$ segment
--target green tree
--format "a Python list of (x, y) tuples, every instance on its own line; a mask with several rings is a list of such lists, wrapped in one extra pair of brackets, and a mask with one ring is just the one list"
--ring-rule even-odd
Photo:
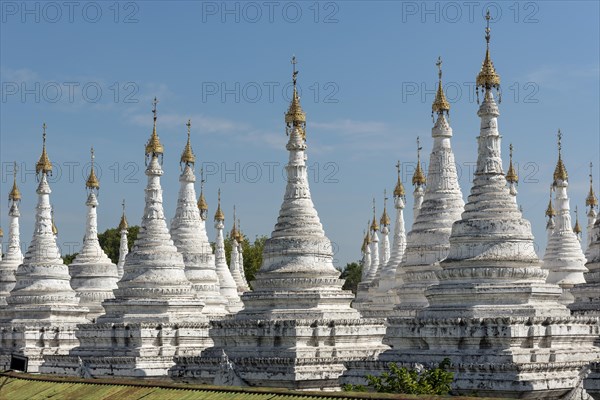
[[(368, 387), (377, 392), (386, 393), (408, 394), (419, 395), (445, 395), (449, 394), (453, 380), (454, 374), (447, 370), (451, 365), (450, 359), (446, 358), (435, 368), (429, 369), (409, 369), (405, 367), (400, 367), (395, 363), (388, 363), (389, 372), (384, 372), (380, 377), (367, 375)], [(343, 390), (356, 391), (363, 391), (365, 388), (361, 385), (345, 385)]]
[(74, 253), (72, 254), (68, 254), (62, 257), (63, 261), (65, 265), (70, 265), (76, 257), (78, 254), (79, 253)]
[[(119, 258), (120, 236), (120, 231), (116, 228), (108, 229), (98, 235), (100, 245), (112, 262), (116, 264)], [(131, 249), (135, 240), (136, 240), (139, 232), (140, 227), (136, 225), (137, 226), (130, 226), (128, 229), (128, 247)]]
[[(246, 279), (250, 284), (255, 278), (257, 272), (262, 264), (262, 256), (264, 245), (267, 239), (267, 236), (257, 236), (254, 242), (250, 242), (244, 234), (243, 237), (242, 246), (244, 262), (244, 272)], [(228, 265), (231, 265), (232, 240), (229, 234), (224, 240), (226, 259)], [(215, 246), (214, 241), (211, 245), (214, 251)]]
[(358, 284), (360, 283), (362, 276), (362, 265), (358, 262), (353, 262), (347, 264), (345, 268), (342, 272), (340, 278), (345, 280), (343, 287), (344, 290), (351, 290), (356, 296)]

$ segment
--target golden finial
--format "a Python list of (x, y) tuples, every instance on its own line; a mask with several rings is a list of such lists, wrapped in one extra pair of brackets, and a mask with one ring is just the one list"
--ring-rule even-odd
[(518, 183), (518, 176), (513, 166), (513, 147), (512, 142), (509, 146), (509, 150), (510, 158), (509, 168), (506, 175), (506, 180), (509, 182), (514, 184)]
[(152, 157), (160, 155), (162, 156), (164, 152), (164, 148), (160, 141), (156, 131), (157, 115), (157, 107), (158, 101), (156, 97), (155, 97), (152, 103), (153, 107), (152, 111), (153, 115), (153, 130), (152, 134), (145, 147), (145, 153), (147, 157)]
[(398, 160), (396, 165), (397, 171), (397, 182), (394, 191), (394, 197), (400, 197), (404, 198), (405, 196), (405, 190), (400, 177), (400, 170), (401, 164), (400, 166), (400, 161)]
[(17, 174), (18, 170), (17, 163), (15, 160), (14, 164), (13, 173), (13, 186), (11, 191), (9, 194), (9, 201), (17, 202), (21, 200), (21, 195), (20, 191), (17, 186)]
[(373, 199), (373, 218), (371, 226), (371, 230), (374, 231), (378, 231), (379, 229), (379, 227), (377, 223), (376, 212), (376, 202), (374, 197)]
[(0, 226), (0, 238), (3, 238), (4, 234), (3, 230)]
[(593, 177), (592, 173), (593, 169), (593, 165), (591, 161), (589, 165), (590, 171), (589, 176), (590, 186), (588, 195), (586, 199), (586, 206), (593, 208), (597, 206), (598, 204), (598, 200), (594, 192), (593, 185)]
[(371, 238), (370, 229), (370, 225), (371, 221), (369, 219), (367, 222), (367, 227), (366, 234), (363, 240), (363, 244), (362, 251), (365, 252), (367, 247), (368, 247), (372, 240)]
[(202, 167), (200, 171), (201, 179), (200, 181), (201, 185), (201, 189), (200, 194), (197, 205), (200, 211), (200, 214), (203, 220), (206, 220), (207, 213), (208, 209), (208, 207), (203, 191), (205, 181)]
[(237, 239), (238, 243), (242, 243), (243, 241), (243, 235), (241, 229), (241, 225), (239, 217), (237, 220), (238, 224), (236, 225), (238, 226)]
[(236, 240), (237, 242), (238, 236), (238, 232), (236, 222), (236, 207), (234, 204), (233, 209), (233, 225), (230, 234), (231, 239)]
[(125, 199), (123, 199), (122, 202), (122, 216), (119, 224), (117, 229), (120, 231), (129, 229), (128, 228), (128, 224), (125, 213)]
[(54, 210), (52, 208), (51, 210), (51, 222), (52, 226), (51, 227), (53, 235), (56, 236), (58, 235), (58, 230), (55, 224), (54, 214)]
[(417, 163), (415, 171), (412, 178), (412, 184), (416, 186), (418, 186), (416, 185), (422, 186), (426, 184), (426, 178), (423, 172), (421, 167), (420, 156), (420, 150), (421, 152), (422, 148), (420, 145), (420, 139), (421, 138), (417, 137)]
[(293, 86), (293, 93), (291, 102), (287, 112), (285, 116), (285, 120), (289, 134), (290, 130), (294, 127), (299, 129), (302, 136), (305, 141), (306, 135), (305, 129), (306, 125), (306, 115), (302, 109), (300, 104), (300, 100), (297, 89), (297, 78), (298, 72), (296, 68), (297, 61), (295, 56), (293, 56), (291, 62), (293, 66), (293, 72), (292, 76)]
[(39, 175), (40, 173), (52, 175), (52, 165), (47, 154), (46, 149), (46, 125), (47, 124), (43, 123), (43, 148), (42, 153), (36, 165), (36, 174)]
[(380, 219), (380, 224), (383, 226), (389, 226), (391, 222), (389, 217), (387, 213), (387, 202), (388, 198), (387, 196), (387, 192), (384, 188), (384, 206), (382, 215)]
[(550, 217), (549, 218), (556, 216), (556, 212), (553, 207), (552, 200), (552, 191), (553, 187), (551, 186), (550, 185), (550, 190), (549, 201), (548, 206), (545, 213), (546, 217)]
[(486, 42), (486, 54), (480, 71), (476, 79), (476, 83), (477, 87), (481, 87), (482, 90), (487, 90), (493, 88), (499, 91), (500, 85), (500, 77), (496, 72), (490, 56), (490, 40), (491, 34), (490, 24), (491, 16), (488, 8), (485, 18), (486, 22), (485, 36)]
[(214, 220), (217, 221), (221, 221), (221, 222), (225, 220), (225, 217), (223, 212), (221, 208), (221, 192), (219, 188), (218, 193), (218, 205), (217, 209), (215, 213)]
[(193, 165), (195, 162), (195, 156), (192, 150), (191, 143), (191, 119), (189, 119), (186, 125), (187, 127), (187, 142), (183, 152), (181, 156), (180, 163), (180, 164)]
[(450, 105), (445, 96), (442, 86), (442, 61), (441, 56), (437, 59), (436, 65), (438, 68), (438, 86), (436, 96), (434, 101), (432, 105), (432, 118), (434, 113), (443, 114), (444, 112), (448, 115), (450, 109)]
[(90, 174), (86, 182), (86, 188), (90, 189), (91, 190), (99, 190), (100, 187), (98, 179), (96, 176), (94, 168), (95, 155), (93, 146), (92, 148), (91, 146), (91, 167)]
[(558, 138), (558, 159), (553, 176), (554, 181), (552, 185), (556, 186), (559, 180), (564, 182), (568, 180), (568, 175), (566, 169), (562, 160), (562, 153), (561, 155), (562, 145), (561, 143), (562, 139), (562, 134), (559, 128), (557, 136)]
[(574, 228), (573, 226), (573, 232), (577, 235), (579, 235), (582, 231), (581, 227), (579, 223), (578, 214), (578, 208), (576, 205), (575, 209), (576, 221)]

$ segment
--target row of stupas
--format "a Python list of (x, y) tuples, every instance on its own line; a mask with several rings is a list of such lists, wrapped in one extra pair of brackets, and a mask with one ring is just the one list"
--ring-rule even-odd
[[(169, 230), (164, 216), (161, 185), (163, 147), (157, 135), (155, 102), (153, 131), (145, 149), (148, 181), (145, 191), (145, 206), (138, 238), (124, 260), (122, 276), (111, 263), (86, 271), (85, 250), (75, 271), (80, 287), (94, 294), (83, 299), (72, 287), (73, 279), (60, 257), (53, 234), (47, 175), (52, 170), (45, 149), (38, 165), (39, 197), (33, 241), (16, 273), (16, 283), (0, 312), (3, 364), (12, 352), (29, 356), (33, 371), (84, 376), (169, 376), (174, 379), (226, 385), (269, 386), (308, 389), (337, 389), (344, 383), (364, 383), (365, 375), (384, 373), (389, 361), (408, 366), (436, 364), (449, 357), (455, 372), (454, 391), (504, 397), (559, 399), (578, 394), (600, 396), (596, 379), (600, 357), (600, 220), (592, 225), (587, 267), (573, 241), (567, 192), (568, 178), (561, 155), (553, 183), (556, 220), (544, 263), (535, 255), (530, 224), (523, 217), (517, 203), (514, 167), (503, 173), (496, 96), (501, 82), (490, 57), (489, 12), (485, 58), (476, 82), (484, 100), (477, 111), (481, 120), (476, 171), (467, 203), (463, 202), (450, 141), (452, 133), (448, 120), (449, 104), (442, 90), (440, 61), (438, 93), (432, 110), (438, 117), (432, 130), (433, 146), (427, 178), (418, 164), (414, 178), (416, 219), (408, 235), (404, 226), (405, 190), (399, 178), (393, 193), (396, 223), (391, 245), (389, 238), (390, 220), (385, 202), (381, 223), (382, 239), (380, 246), (375, 208), (363, 244), (365, 271), (360, 297), (342, 289), (343, 282), (334, 266), (332, 249), (313, 203), (307, 177), (307, 121), (296, 89), (297, 69), (293, 58), (293, 96), (285, 118), (288, 143), (287, 183), (276, 225), (264, 247), (263, 261), (250, 290), (239, 294), (240, 247), (228, 267), (225, 259), (223, 214), (219, 204), (215, 218), (217, 233), (214, 256), (209, 249), (204, 223), (206, 216), (205, 200), (195, 201), (194, 158), (189, 139), (181, 159), (180, 189), (176, 215)], [(97, 199), (94, 178), (89, 180), (86, 245), (96, 251), (95, 227)], [(83, 303), (107, 295), (94, 322), (85, 317), (91, 310)], [(101, 283), (101, 289), (83, 279), (86, 275)], [(575, 298), (567, 309), (567, 288)], [(229, 236), (239, 236), (238, 221)]]

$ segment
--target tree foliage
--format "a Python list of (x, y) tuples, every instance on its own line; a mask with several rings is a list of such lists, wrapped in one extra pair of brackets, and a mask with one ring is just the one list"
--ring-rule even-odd
[(360, 283), (362, 275), (362, 265), (357, 262), (353, 262), (347, 264), (345, 268), (342, 272), (340, 278), (345, 280), (343, 287), (344, 290), (351, 290), (356, 296), (358, 284)]
[[(112, 262), (116, 264), (119, 258), (120, 236), (120, 231), (116, 228), (108, 229), (98, 235), (100, 245)], [(136, 240), (139, 232), (140, 227), (136, 225), (137, 226), (130, 226), (128, 229), (128, 245), (129, 249), (131, 249), (135, 240)]]
[[(405, 367), (400, 367), (395, 363), (388, 364), (389, 372), (385, 372), (379, 377), (367, 375), (368, 387), (377, 392), (384, 393), (410, 394), (417, 395), (445, 395), (449, 394), (453, 380), (454, 374), (446, 369), (451, 365), (450, 359), (446, 358), (436, 368), (430, 369), (409, 369)], [(343, 390), (356, 391), (363, 391), (367, 389), (361, 385), (345, 385)]]

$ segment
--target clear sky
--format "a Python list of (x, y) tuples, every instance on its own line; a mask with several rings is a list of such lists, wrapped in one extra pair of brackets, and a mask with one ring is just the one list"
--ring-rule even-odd
[[(377, 197), (377, 217), (381, 214), (384, 188), (391, 192), (396, 180), (395, 163), (400, 160), (408, 197), (406, 215), (407, 229), (412, 225), (411, 177), (416, 161), (416, 137), (420, 135), (425, 163), (431, 148), (431, 109), (437, 77), (436, 58), (442, 55), (444, 82), (452, 108), (453, 146), (461, 173), (460, 182), (465, 198), (470, 190), (479, 123), (473, 85), (485, 52), (483, 15), (488, 7), (493, 15), (491, 55), (501, 77), (503, 94), (499, 120), (505, 169), (508, 165), (508, 145), (513, 142), (520, 180), (518, 201), (533, 226), (539, 255), (545, 247), (544, 212), (556, 157), (556, 131), (560, 128), (564, 134), (563, 153), (570, 180), (571, 206), (579, 205), (581, 224), (586, 225), (584, 201), (588, 186), (588, 163), (593, 160), (597, 192), (600, 175), (599, 3), (595, 1), (484, 2), (300, 1), (223, 2), (219, 1), (111, 1), (37, 2), (1, 1), (0, 6), (0, 92), (1, 226), (8, 233), (7, 198), (12, 182), (12, 160), (21, 166), (18, 179), (22, 192), (22, 238), (25, 247), (31, 238), (36, 200), (34, 167), (40, 153), (42, 122), (48, 123), (48, 152), (56, 170), (51, 196), (63, 254), (78, 251), (84, 233), (86, 192), (84, 186), (91, 146), (95, 146), (100, 178), (99, 231), (118, 225), (122, 198), (126, 199), (129, 222), (140, 224), (144, 194), (144, 145), (151, 132), (151, 98), (158, 96), (158, 133), (165, 147), (163, 188), (166, 216), (173, 218), (178, 191), (179, 158), (186, 139), (186, 120), (191, 117), (193, 149), (207, 172), (206, 193), (212, 220), (220, 187), (229, 230), (234, 203), (248, 238), (272, 232), (286, 185), (282, 173), (287, 158), (284, 116), (288, 104), (292, 54), (297, 56), (303, 108), (306, 112), (309, 174), (313, 199), (328, 237), (336, 244), (336, 266), (359, 259), (363, 230), (372, 213), (372, 197)], [(208, 224), (209, 236), (215, 238), (212, 223)]]

